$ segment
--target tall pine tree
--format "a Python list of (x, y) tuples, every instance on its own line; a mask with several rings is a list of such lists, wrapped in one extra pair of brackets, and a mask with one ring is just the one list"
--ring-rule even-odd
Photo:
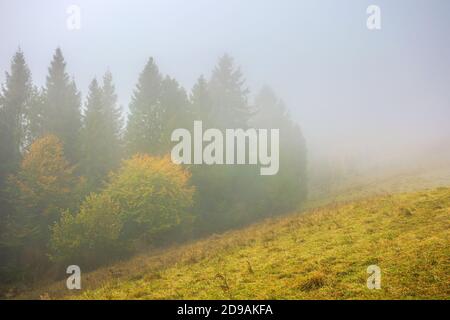
[(154, 154), (157, 150), (160, 142), (161, 129), (159, 125), (161, 117), (161, 107), (159, 102), (161, 93), (162, 81), (162, 77), (157, 66), (151, 57), (140, 75), (130, 104), (127, 128), (125, 136), (126, 149), (129, 154), (133, 154), (139, 152)]
[(79, 136), (81, 125), (80, 94), (77, 89), (74, 80), (70, 78), (66, 71), (66, 64), (60, 48), (57, 48), (54, 55), (49, 68), (44, 91), (44, 104), (42, 112), (42, 122), (41, 126), (42, 134), (53, 133), (62, 141), (67, 158), (72, 162), (77, 162), (79, 159)]
[(203, 120), (203, 127), (210, 127), (211, 119), (212, 102), (211, 97), (208, 90), (208, 84), (206, 80), (202, 74), (194, 85), (191, 91), (190, 100), (190, 113), (192, 120)]
[(303, 204), (307, 194), (307, 187), (306, 162), (307, 156), (306, 144), (300, 127), (290, 117), (284, 104), (269, 87), (264, 87), (255, 98), (255, 103), (258, 110), (250, 122), (250, 125), (257, 128), (278, 129), (280, 134), (279, 149), (280, 165), (278, 174), (270, 177), (260, 177), (261, 182), (257, 185), (264, 185), (265, 198), (267, 202), (263, 207), (272, 214), (281, 213), (295, 209)]
[[(258, 204), (259, 198), (264, 197), (254, 185), (258, 174), (256, 166), (243, 166), (199, 165), (192, 167), (192, 182), (197, 191), (197, 196), (194, 210), (199, 217), (195, 226), (197, 232), (201, 233), (213, 230), (218, 231), (233, 227), (250, 221), (262, 211)], [(246, 87), (244, 78), (239, 68), (235, 67), (233, 60), (229, 55), (224, 55), (219, 60), (217, 65), (213, 71), (210, 80), (206, 85), (202, 76), (197, 82), (192, 91), (191, 100), (191, 111), (198, 119), (206, 122), (205, 127), (218, 128), (222, 130), (230, 128), (247, 128), (249, 119), (252, 115), (252, 111), (248, 103), (248, 96), (249, 92)]]
[(81, 135), (81, 165), (83, 173), (88, 178), (88, 185), (90, 189), (95, 189), (95, 188), (105, 173), (104, 170), (104, 163), (102, 162), (103, 152), (102, 148), (104, 143), (103, 138), (105, 128), (104, 123), (104, 118), (102, 102), (102, 94), (101, 89), (96, 79), (93, 79), (89, 86), (89, 91), (87, 97), (86, 108)]
[(239, 67), (235, 67), (233, 58), (226, 54), (220, 58), (212, 74), (209, 84), (209, 90), (212, 101), (212, 115), (218, 127), (227, 128), (245, 128), (252, 113), (248, 103), (248, 97), (249, 91), (245, 85), (245, 81)]
[[(32, 87), (31, 73), (25, 61), (23, 52), (19, 49), (12, 58), (10, 72), (6, 72), (6, 80), (0, 91), (0, 235), (4, 234), (6, 225), (5, 222), (12, 209), (9, 196), (5, 192), (5, 188), (7, 176), (14, 173), (19, 166), (21, 158), (21, 152), (26, 143), (26, 115), (27, 111), (30, 107), (33, 88)], [(7, 259), (6, 251), (0, 239), (0, 261)], [(0, 271), (2, 267), (2, 263), (0, 263)]]
[(25, 124), (26, 146), (30, 146), (35, 140), (43, 136), (44, 131), (43, 128), (43, 109), (45, 105), (45, 96), (43, 91), (34, 86), (31, 93), (31, 99), (29, 107), (26, 110), (26, 122)]
[(105, 155), (105, 161), (108, 168), (113, 168), (118, 165), (122, 154), (123, 143), (122, 142), (122, 131), (123, 127), (122, 110), (117, 101), (118, 100), (112, 75), (110, 71), (107, 71), (103, 78), (102, 94), (105, 123), (105, 133), (107, 148)]
[(93, 190), (100, 186), (109, 171), (115, 168), (119, 161), (120, 157), (120, 110), (117, 106), (117, 99), (111, 73), (107, 72), (103, 78), (104, 84), (102, 89), (96, 79), (92, 80), (87, 98), (86, 109), (83, 120), (83, 125), (81, 137), (81, 166), (84, 174), (88, 180), (88, 185), (89, 189)]
[(192, 122), (189, 121), (188, 114), (189, 102), (185, 91), (173, 77), (166, 76), (162, 82), (161, 95), (159, 101), (159, 109), (161, 113), (160, 123), (159, 124), (161, 135), (158, 147), (156, 153), (160, 155), (166, 154), (170, 152), (172, 146), (171, 137), (172, 132), (177, 128), (188, 128), (192, 126)]
[(6, 175), (13, 172), (19, 165), (21, 158), (21, 152), (26, 143), (26, 115), (27, 111), (30, 107), (33, 90), (30, 70), (26, 64), (23, 52), (19, 49), (12, 59), (10, 72), (6, 72), (6, 82), (2, 88), (2, 92), (0, 98), (0, 186)]

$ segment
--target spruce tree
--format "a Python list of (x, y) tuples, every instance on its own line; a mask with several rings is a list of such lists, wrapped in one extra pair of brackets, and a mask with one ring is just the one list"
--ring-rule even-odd
[(107, 72), (104, 77), (102, 89), (96, 79), (92, 80), (87, 98), (86, 109), (83, 119), (83, 125), (81, 137), (81, 161), (83, 173), (88, 178), (88, 187), (92, 190), (98, 188), (109, 172), (117, 166), (120, 158), (120, 110), (117, 106), (117, 99), (111, 73)]
[(193, 123), (189, 121), (188, 114), (189, 102), (185, 91), (173, 77), (166, 76), (163, 81), (161, 87), (161, 95), (159, 101), (159, 109), (161, 113), (160, 122), (158, 126), (160, 129), (161, 134), (159, 146), (156, 151), (156, 154), (163, 155), (169, 153), (172, 145), (171, 138), (171, 133), (177, 128), (190, 128)]
[(81, 125), (80, 94), (73, 79), (70, 78), (66, 71), (66, 64), (60, 48), (57, 48), (54, 55), (49, 68), (44, 92), (45, 100), (42, 112), (42, 123), (41, 127), (44, 134), (49, 133), (54, 134), (62, 141), (67, 158), (72, 162), (77, 162), (79, 159), (79, 136)]
[(209, 90), (212, 101), (212, 115), (217, 126), (224, 128), (245, 128), (252, 113), (248, 103), (248, 97), (249, 91), (246, 87), (240, 68), (234, 66), (233, 58), (226, 54), (220, 58), (212, 74), (209, 84)]
[[(241, 166), (199, 165), (192, 167), (192, 183), (196, 188), (198, 196), (196, 200), (194, 211), (198, 214), (198, 219), (196, 224), (197, 232), (202, 233), (209, 230), (219, 231), (252, 221), (262, 211), (258, 203), (259, 199), (264, 196), (254, 184), (258, 174), (255, 166)], [(235, 67), (233, 60), (229, 55), (224, 55), (219, 60), (206, 87), (202, 76), (194, 87), (191, 97), (191, 111), (199, 116), (199, 120), (206, 121), (205, 127), (218, 128), (222, 130), (230, 128), (247, 128), (252, 112), (248, 102), (248, 91), (242, 74), (239, 68)]]
[(190, 113), (192, 120), (202, 120), (204, 127), (209, 127), (211, 120), (212, 101), (208, 89), (208, 85), (206, 80), (202, 74), (194, 85), (191, 92), (190, 99)]
[(122, 110), (117, 101), (117, 96), (111, 72), (107, 71), (103, 77), (102, 96), (103, 101), (102, 101), (105, 123), (105, 133), (107, 148), (105, 156), (105, 161), (108, 168), (112, 169), (118, 165), (122, 154), (122, 130), (123, 126), (122, 115)]
[(286, 123), (290, 121), (288, 113), (286, 107), (282, 101), (278, 99), (278, 98), (272, 89), (268, 86), (264, 86), (255, 97), (255, 103), (257, 110), (254, 115), (249, 122), (251, 126), (254, 126), (260, 128), (274, 128), (279, 129), (283, 127)]
[(295, 209), (303, 203), (306, 198), (307, 187), (306, 164), (306, 144), (301, 130), (298, 124), (291, 119), (284, 104), (269, 87), (264, 87), (255, 98), (255, 103), (257, 107), (257, 111), (250, 121), (250, 125), (257, 128), (274, 129), (278, 129), (280, 133), (280, 143), (279, 147), (280, 167), (278, 174), (272, 177), (261, 177), (259, 185), (265, 185), (265, 198), (267, 202), (263, 207), (273, 214), (280, 213)]
[(157, 66), (151, 57), (140, 75), (130, 104), (127, 128), (125, 138), (127, 153), (132, 154), (140, 152), (153, 154), (157, 151), (160, 140), (161, 130), (159, 126), (161, 115), (161, 106), (159, 102), (161, 93), (162, 77)]
[(83, 173), (88, 178), (88, 186), (91, 190), (95, 188), (105, 173), (102, 158), (104, 156), (103, 149), (105, 142), (103, 138), (105, 129), (103, 108), (102, 101), (102, 94), (101, 89), (96, 79), (95, 79), (90, 82), (86, 105), (86, 109), (83, 120), (83, 127), (81, 133), (81, 165)]
[(37, 139), (44, 135), (43, 120), (43, 112), (45, 104), (45, 96), (43, 91), (34, 86), (31, 95), (30, 104), (26, 111), (26, 122), (25, 126), (26, 136), (26, 145), (29, 146)]
[(6, 81), (1, 91), (0, 102), (0, 186), (7, 174), (11, 173), (18, 167), (21, 157), (21, 153), (26, 143), (26, 116), (27, 110), (30, 106), (33, 89), (30, 71), (25, 61), (23, 52), (19, 49), (12, 59), (10, 72), (6, 72)]

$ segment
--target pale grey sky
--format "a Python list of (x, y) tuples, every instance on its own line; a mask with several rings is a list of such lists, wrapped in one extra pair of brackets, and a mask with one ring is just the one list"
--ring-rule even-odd
[[(209, 75), (218, 57), (226, 52), (232, 55), (243, 70), (253, 94), (264, 84), (269, 84), (287, 104), (293, 116), (301, 125), (310, 146), (353, 150), (359, 152), (392, 152), (417, 146), (436, 143), (450, 137), (450, 1), (444, 0), (397, 1), (375, 0), (312, 0), (308, 1), (290, 0), (220, 0), (162, 0), (154, 1), (84, 0), (56, 1), (0, 0), (0, 82), (4, 81), (3, 71), (9, 69), (10, 59), (19, 46), (24, 50), (35, 84), (43, 85), (51, 57), (55, 48), (61, 46), (68, 65), (68, 72), (74, 76), (80, 90), (85, 96), (88, 84), (94, 76), (100, 77), (108, 67), (113, 74), (121, 103), (126, 107), (138, 76), (149, 56), (154, 57), (163, 73), (173, 76), (188, 90), (200, 74)], [(381, 7), (382, 30), (370, 31), (366, 28), (366, 9), (371, 3)], [(67, 8), (71, 3), (81, 7), (81, 31), (70, 31), (66, 28)]]

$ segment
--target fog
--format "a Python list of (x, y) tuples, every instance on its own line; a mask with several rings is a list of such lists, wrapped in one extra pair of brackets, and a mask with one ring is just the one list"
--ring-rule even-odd
[[(11, 58), (19, 46), (24, 52), (36, 85), (44, 85), (48, 65), (56, 47), (61, 46), (70, 71), (85, 98), (89, 82), (95, 76), (100, 77), (108, 68), (113, 74), (120, 102), (126, 111), (139, 74), (150, 56), (154, 57), (162, 73), (175, 77), (189, 91), (200, 74), (208, 77), (219, 56), (228, 52), (241, 67), (252, 95), (266, 84), (271, 86), (288, 107), (293, 118), (300, 124), (306, 139), (312, 162), (317, 156), (334, 157), (349, 157), (365, 163), (378, 164), (419, 156), (437, 157), (450, 146), (450, 43), (448, 33), (450, 29), (450, 1), (316, 1), (256, 1), (165, 0), (157, 1), (90, 1), (86, 0), (52, 1), (0, 0), (0, 71), (8, 70)], [(68, 30), (66, 9), (71, 3), (81, 7), (81, 30)], [(368, 30), (366, 9), (371, 3), (381, 7), (381, 30)], [(6, 80), (2, 71), (0, 82)]]
[(0, 299), (267, 299), (448, 299), (448, 283), (435, 280), (448, 277), (448, 222), (450, 213), (450, 0), (0, 0)]

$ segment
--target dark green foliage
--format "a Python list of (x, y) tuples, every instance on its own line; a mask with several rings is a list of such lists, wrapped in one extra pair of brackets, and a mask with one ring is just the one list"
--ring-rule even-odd
[(206, 80), (203, 75), (198, 78), (197, 83), (193, 86), (190, 98), (191, 107), (190, 105), (190, 113), (191, 123), (195, 120), (203, 120), (203, 126), (208, 127), (212, 127), (212, 101), (210, 93), (208, 89), (208, 84)]
[(143, 152), (155, 155), (163, 155), (169, 153), (171, 148), (171, 143), (170, 139), (171, 133), (174, 129), (189, 125), (188, 110), (189, 105), (186, 93), (176, 80), (168, 76), (163, 78), (158, 68), (151, 57), (141, 74), (132, 99), (125, 138), (128, 154), (132, 154), (138, 152)]
[(280, 170), (276, 176), (260, 176), (259, 171), (256, 167), (248, 165), (240, 166), (214, 166), (200, 165), (192, 166), (193, 182), (198, 191), (195, 203), (195, 211), (198, 215), (196, 226), (197, 232), (204, 233), (223, 230), (251, 222), (263, 217), (270, 216), (296, 209), (303, 203), (306, 197), (306, 149), (303, 137), (299, 128), (289, 117), (284, 106), (270, 89), (264, 88), (255, 100), (255, 108), (251, 108), (248, 103), (248, 91), (239, 69), (233, 66), (233, 60), (227, 54), (219, 60), (208, 85), (202, 76), (193, 88), (191, 99), (191, 110), (194, 119), (204, 121), (204, 127), (235, 128), (280, 129)]
[(161, 94), (161, 89), (162, 77), (157, 66), (151, 57), (139, 77), (138, 83), (132, 97), (132, 100), (129, 107), (130, 112), (128, 118), (127, 130), (125, 137), (126, 147), (128, 154), (133, 154), (139, 152), (155, 153), (159, 144), (160, 138), (160, 128), (158, 127), (161, 117), (161, 107), (159, 103), (159, 99)]
[(111, 174), (110, 179), (104, 189), (98, 194), (93, 193), (87, 197), (81, 206), (79, 212), (74, 215), (66, 211), (59, 222), (53, 226), (51, 245), (54, 259), (59, 260), (77, 259), (87, 264), (94, 262), (104, 262), (110, 260), (117, 254), (135, 250), (138, 243), (150, 244), (155, 237), (163, 234), (181, 224), (186, 225), (189, 209), (192, 205), (192, 200), (194, 189), (189, 184), (190, 175), (188, 171), (170, 161), (169, 157), (160, 158), (147, 155), (136, 155), (130, 159), (124, 161), (122, 166), (115, 172)]
[(96, 79), (91, 82), (87, 98), (86, 107), (81, 135), (81, 151), (83, 156), (81, 160), (81, 166), (83, 174), (87, 177), (89, 190), (94, 190), (99, 187), (110, 171), (117, 166), (119, 162), (121, 149), (120, 136), (120, 111), (117, 106), (117, 100), (111, 74), (109, 72), (105, 74), (103, 88), (100, 87)]
[(8, 175), (12, 174), (19, 167), (21, 159), (21, 154), (27, 143), (27, 119), (26, 114), (31, 110), (32, 104), (32, 98), (34, 90), (32, 86), (31, 74), (25, 61), (23, 52), (19, 49), (12, 59), (10, 71), (6, 73), (6, 80), (0, 91), (0, 273), (3, 273), (6, 268), (10, 265), (10, 261), (13, 254), (12, 250), (5, 245), (2, 240), (3, 236), (10, 230), (7, 221), (14, 208), (11, 204), (10, 197), (6, 191), (6, 182)]
[(53, 134), (60, 138), (63, 144), (67, 158), (74, 164), (81, 158), (79, 152), (79, 135), (81, 127), (81, 112), (80, 108), (81, 104), (81, 97), (78, 91), (74, 80), (70, 78), (66, 71), (66, 63), (59, 47), (55, 52), (49, 68), (44, 91), (44, 104), (42, 110), (41, 120), (42, 122), (39, 126), (41, 131), (39, 135), (48, 134)]
[[(0, 177), (4, 182), (9, 174), (7, 188), (0, 188), (0, 207), (2, 218), (0, 225), (0, 259), (8, 262), (0, 264), (0, 275), (5, 276), (5, 270), (26, 270), (31, 273), (48, 268), (50, 248), (56, 261), (78, 260), (89, 265), (107, 262), (140, 245), (160, 245), (244, 225), (262, 218), (294, 210), (304, 202), (306, 195), (306, 146), (300, 129), (290, 118), (283, 104), (270, 89), (264, 88), (251, 104), (243, 75), (230, 56), (222, 56), (209, 78), (199, 77), (189, 96), (176, 79), (161, 74), (151, 57), (140, 75), (129, 106), (128, 122), (122, 139), (122, 120), (111, 72), (107, 72), (100, 83), (94, 79), (89, 86), (82, 117), (80, 95), (73, 80), (69, 77), (61, 50), (57, 48), (49, 68), (45, 86), (41, 91), (34, 87), (21, 50), (15, 56), (0, 95)], [(173, 164), (167, 156), (175, 144), (170, 140), (173, 130), (179, 128), (191, 129), (195, 119), (203, 121), (203, 129), (280, 129), (280, 167), (277, 176), (261, 176), (258, 165), (194, 165), (186, 167)], [(120, 159), (129, 158), (118, 171)], [(89, 195), (80, 206), (80, 199), (93, 191), (97, 192)], [(110, 171), (116, 172), (107, 178)]]
[(6, 73), (6, 81), (2, 89), (0, 97), (0, 187), (6, 176), (6, 175), (13, 172), (18, 167), (21, 157), (21, 152), (26, 143), (26, 113), (30, 107), (33, 90), (32, 85), (31, 74), (25, 61), (23, 52), (20, 49), (14, 56), (11, 63), (11, 71)]
[(122, 110), (118, 103), (112, 76), (111, 72), (107, 71), (103, 78), (102, 94), (104, 115), (105, 119), (105, 135), (106, 139), (105, 144), (105, 156), (104, 160), (108, 168), (111, 169), (117, 167), (120, 161), (123, 152), (122, 131), (123, 127)]
[(212, 74), (208, 87), (209, 92), (212, 104), (212, 111), (213, 125), (219, 128), (247, 128), (248, 121), (251, 116), (251, 110), (248, 104), (248, 97), (249, 91), (245, 85), (245, 81), (239, 68), (235, 68), (233, 60), (229, 55), (225, 54), (220, 59)]
[(161, 136), (159, 146), (155, 153), (159, 155), (169, 154), (172, 147), (172, 143), (170, 139), (172, 131), (177, 128), (186, 127), (192, 124), (189, 120), (188, 115), (188, 110), (189, 104), (186, 92), (175, 79), (166, 76), (162, 83), (162, 88), (160, 100), (161, 114), (161, 121), (159, 125), (161, 129)]
[(306, 164), (306, 144), (299, 126), (291, 120), (282, 101), (279, 100), (270, 88), (264, 87), (257, 96), (255, 100), (258, 110), (250, 122), (252, 126), (257, 128), (280, 129), (280, 170), (276, 176), (261, 177), (259, 184), (266, 186), (267, 202), (264, 207), (273, 214), (280, 213), (295, 209), (305, 201), (307, 189)]
[(120, 218), (120, 206), (106, 194), (97, 194), (93, 193), (87, 197), (80, 207), (79, 212), (75, 215), (67, 211), (63, 212), (60, 221), (52, 226), (52, 237), (50, 245), (52, 253), (52, 260), (57, 261), (75, 261), (83, 266), (90, 265), (94, 262), (101, 262), (110, 261), (119, 254), (120, 254), (126, 249), (118, 243), (118, 241), (123, 224)]
[(105, 126), (103, 122), (104, 120), (102, 94), (101, 89), (98, 84), (97, 80), (94, 79), (89, 86), (89, 92), (87, 97), (86, 110), (84, 117), (84, 122), (81, 134), (81, 145), (83, 156), (81, 160), (82, 171), (88, 179), (89, 187), (93, 189), (101, 182), (106, 173), (105, 165), (102, 161), (104, 154), (102, 148), (105, 142), (103, 138)]
[(49, 135), (36, 140), (30, 147), (25, 156), (17, 173), (9, 176), (6, 189), (10, 210), (5, 218), (7, 226), (5, 232), (1, 234), (0, 241), (1, 245), (13, 251), (18, 264), (17, 268), (33, 269), (37, 272), (39, 268), (44, 267), (47, 261), (46, 250), (50, 235), (50, 226), (59, 220), (61, 211), (68, 208), (74, 209), (78, 204), (83, 179), (76, 178), (73, 174), (73, 168), (64, 157), (61, 141), (55, 136)]
[(30, 108), (27, 108), (25, 117), (26, 121), (25, 127), (26, 135), (26, 142), (27, 146), (31, 145), (34, 141), (42, 136), (45, 131), (43, 125), (43, 117), (45, 105), (45, 95), (43, 91), (35, 87), (34, 86), (31, 95)]

